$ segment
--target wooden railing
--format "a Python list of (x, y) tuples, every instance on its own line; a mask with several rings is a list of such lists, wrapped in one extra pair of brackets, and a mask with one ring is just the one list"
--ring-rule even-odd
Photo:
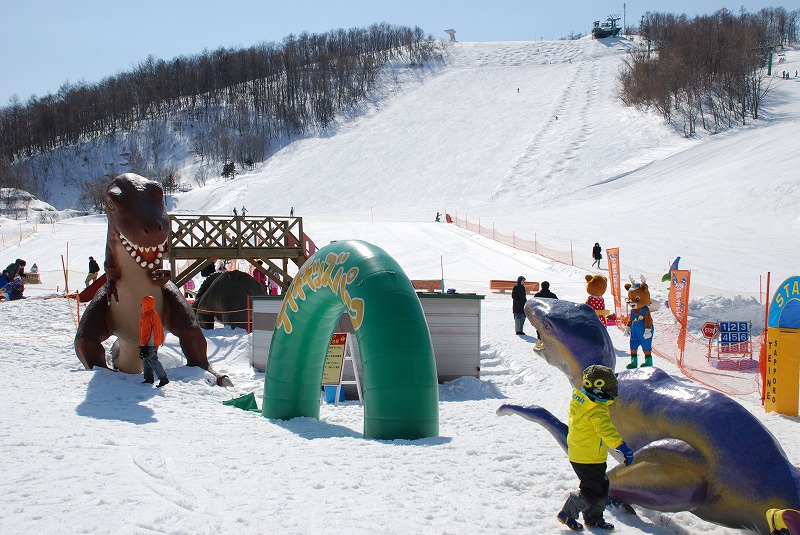
[[(180, 286), (199, 272), (212, 259), (246, 259), (252, 263), (259, 259), (281, 275), (280, 285), (285, 289), (291, 282), (286, 263), (290, 260), (299, 266), (316, 251), (315, 245), (303, 232), (302, 217), (187, 215), (170, 215), (169, 249), (168, 256), (172, 271), (172, 279)], [(176, 260), (196, 260), (179, 275), (175, 272)], [(272, 260), (282, 261), (282, 266)]]

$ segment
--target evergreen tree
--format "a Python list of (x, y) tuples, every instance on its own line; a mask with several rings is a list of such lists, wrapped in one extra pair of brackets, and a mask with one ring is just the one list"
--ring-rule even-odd
[(231, 179), (235, 178), (236, 169), (235, 168), (235, 163), (232, 161), (227, 163), (223, 166), (222, 177), (226, 179)]

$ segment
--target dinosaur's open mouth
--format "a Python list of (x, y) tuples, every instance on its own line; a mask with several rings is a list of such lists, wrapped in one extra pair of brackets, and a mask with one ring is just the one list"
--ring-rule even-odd
[(166, 238), (160, 245), (149, 247), (142, 247), (138, 246), (122, 234), (119, 235), (122, 244), (136, 262), (143, 268), (153, 268), (161, 261), (166, 242)]

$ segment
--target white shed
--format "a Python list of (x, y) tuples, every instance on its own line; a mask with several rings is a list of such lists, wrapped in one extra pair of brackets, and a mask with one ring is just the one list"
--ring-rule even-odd
[[(420, 299), (425, 317), (428, 324), (434, 351), (439, 383), (465, 376), (480, 377), (481, 303), (485, 296), (473, 294), (416, 293)], [(265, 372), (272, 335), (282, 303), (282, 296), (258, 296), (252, 298), (253, 308), (252, 318), (253, 326), (252, 346), (250, 362), (254, 369)], [(353, 332), (353, 328), (348, 316), (343, 314), (336, 332)], [(354, 378), (349, 367), (345, 367), (343, 380), (350, 380)], [(357, 342), (354, 346), (356, 361), (360, 371), (359, 349)]]

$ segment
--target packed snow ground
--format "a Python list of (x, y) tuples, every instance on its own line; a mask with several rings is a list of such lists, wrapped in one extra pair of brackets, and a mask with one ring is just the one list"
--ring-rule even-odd
[[(28, 300), (0, 304), (6, 324), (0, 359), (7, 385), (0, 406), (0, 449), (5, 452), (0, 519), (3, 533), (147, 533), (502, 534), (563, 532), (554, 515), (578, 482), (564, 454), (546, 431), (520, 418), (495, 416), (500, 403), (540, 404), (565, 420), (570, 388), (565, 377), (532, 352), (535, 336), (514, 336), (510, 296), (488, 291), (490, 278), (549, 280), (559, 297), (583, 303), (585, 269), (560, 264), (431, 219), (437, 211), (446, 211), (526, 236), (569, 245), (588, 258), (593, 242), (622, 248), (624, 276), (663, 272), (676, 255), (702, 285), (733, 295), (758, 296), (758, 277), (771, 270), (774, 284), (796, 273), (800, 198), (797, 182), (800, 80), (775, 80), (761, 121), (723, 135), (685, 139), (656, 117), (620, 106), (613, 81), (624, 54), (621, 42), (459, 43), (446, 66), (431, 78), (401, 79), (377, 106), (326, 134), (294, 142), (256, 171), (170, 199), (170, 211), (225, 214), (245, 204), (251, 216), (295, 213), (304, 216), (305, 231), (320, 247), (332, 240), (364, 239), (388, 251), (412, 278), (445, 278), (447, 287), (482, 294), (481, 378), (463, 378), (440, 386), (440, 437), (413, 441), (363, 440), (363, 409), (355, 402), (322, 406), (320, 422), (302, 417), (285, 423), (222, 405), (222, 401), (254, 391), (260, 406), (264, 376), (249, 367), (250, 336), (240, 330), (206, 330), (211, 363), (236, 383), (231, 390), (210, 386), (203, 371), (183, 367), (178, 342), (171, 334), (160, 354), (172, 382), (161, 390), (141, 385), (141, 377), (101, 370), (83, 371), (72, 346), (77, 318), (67, 299), (51, 296), (64, 290), (63, 261), (69, 270), (69, 290), (81, 289), (89, 254), (102, 259), (106, 228), (104, 216), (69, 219), (52, 225), (2, 220), (2, 267), (19, 257), (41, 268), (43, 285), (27, 285)], [(605, 514), (621, 534), (740, 533), (701, 521), (688, 513), (664, 514), (637, 508), (638, 518), (613, 510)], [(800, 462), (798, 419), (764, 412), (756, 395), (737, 399), (773, 432), (794, 464)], [(627, 342), (619, 330), (609, 330), (624, 369)], [(720, 294), (709, 294), (694, 308), (703, 320), (704, 303), (720, 302)], [(784, 68), (797, 69), (798, 54), (790, 50)], [(674, 365), (656, 358), (656, 365), (680, 378)]]

